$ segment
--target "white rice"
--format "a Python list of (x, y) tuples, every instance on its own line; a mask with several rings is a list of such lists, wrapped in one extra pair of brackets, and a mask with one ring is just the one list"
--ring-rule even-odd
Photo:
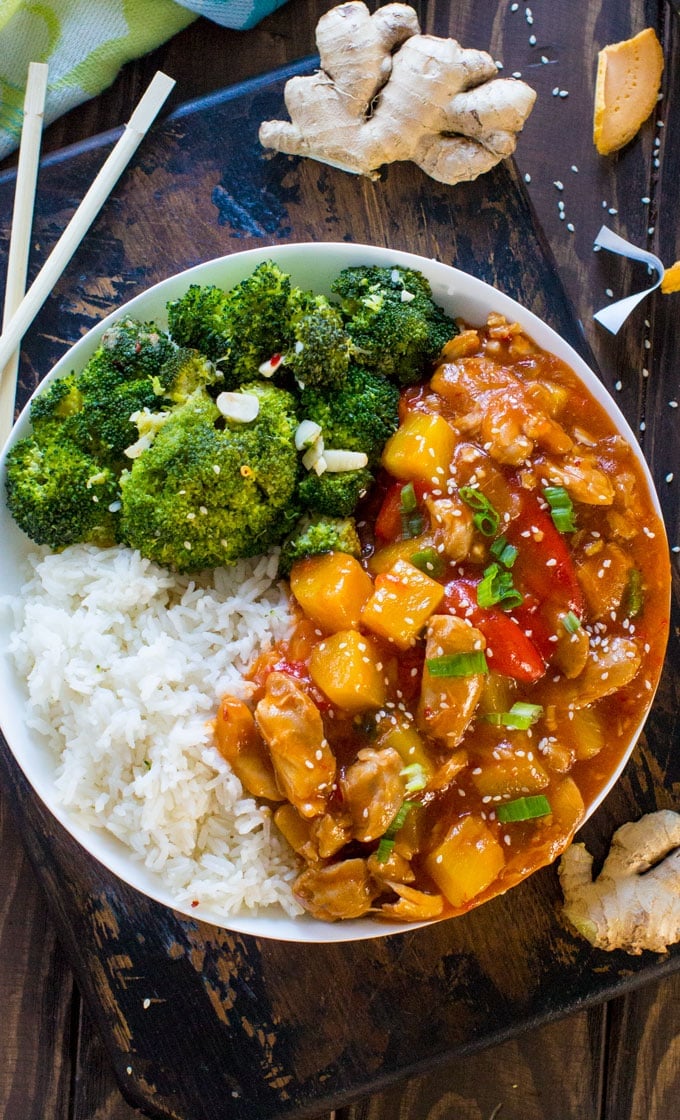
[(56, 555), (36, 548), (29, 557), (32, 573), (13, 607), (16, 623), (10, 647), (18, 672), (28, 684), (27, 723), (57, 755), (56, 786), (59, 803), (86, 829), (107, 829), (160, 878), (180, 907), (197, 901), (224, 915), (279, 905), (291, 916), (301, 913), (289, 886), (296, 873), (295, 857), (277, 832), (268, 809), (257, 806), (212, 744), (211, 722), (222, 694), (248, 695), (242, 673), (259, 652), (290, 629), (286, 592), (276, 578), (277, 554), (251, 560), (192, 579), (172, 574), (123, 547), (103, 549), (77, 544)]

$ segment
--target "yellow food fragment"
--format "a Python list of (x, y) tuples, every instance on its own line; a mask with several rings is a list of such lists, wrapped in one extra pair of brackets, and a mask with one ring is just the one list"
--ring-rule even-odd
[(611, 154), (625, 146), (637, 133), (643, 123), (654, 109), (660, 87), (664, 62), (662, 49), (654, 29), (647, 28), (631, 39), (607, 46), (599, 52), (596, 83), (593, 139), (598, 152), (603, 155)]
[(661, 284), (661, 291), (666, 294), (680, 291), (680, 261), (676, 261), (671, 267), (665, 269)]

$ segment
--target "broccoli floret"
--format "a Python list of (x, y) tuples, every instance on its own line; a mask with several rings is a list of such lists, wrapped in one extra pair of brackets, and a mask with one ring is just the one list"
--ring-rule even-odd
[(325, 297), (294, 289), (291, 298), (291, 311), (290, 328), (292, 336), (283, 358), (284, 367), (289, 370), (300, 387), (323, 385), (329, 389), (342, 383), (347, 372), (350, 360), (350, 338), (344, 328), (341, 313)]
[(126, 318), (114, 324), (104, 333), (99, 347), (79, 374), (72, 373), (54, 382), (38, 395), (32, 405), (30, 414), (35, 436), (41, 442), (54, 437), (58, 427), (60, 436), (111, 468), (121, 470), (124, 464), (121, 457), (126, 447), (135, 440), (137, 432), (130, 418), (133, 413), (146, 409), (157, 410), (163, 406), (160, 399), (162, 370), (177, 350), (170, 339), (153, 325)]
[(300, 482), (298, 491), (301, 503), (304, 508), (312, 512), (333, 517), (347, 517), (353, 513), (359, 501), (367, 492), (374, 480), (372, 474), (366, 468), (339, 472), (326, 472), (320, 475), (310, 470)]
[(241, 557), (259, 554), (282, 540), (299, 514), (295, 495), (299, 462), (293, 441), (297, 422), (294, 399), (286, 390), (259, 381), (248, 385), (243, 391), (258, 397), (259, 410), (255, 420), (245, 423), (227, 419), (204, 389), (198, 389), (185, 403), (173, 409), (152, 443), (121, 477), (121, 539), (161, 565), (184, 571), (228, 565)]
[(82, 408), (83, 398), (79, 388), (76, 373), (71, 373), (50, 383), (31, 402), (29, 413), (34, 435), (42, 440), (49, 440), (57, 429), (61, 429), (65, 421), (77, 415)]
[(285, 350), (290, 329), (290, 278), (273, 262), (265, 261), (256, 268), (252, 274), (228, 292), (214, 286), (191, 286), (182, 298), (169, 303), (167, 308), (170, 333), (179, 345), (195, 348), (217, 364), (226, 389), (231, 389), (258, 376), (259, 366), (274, 355)]
[(458, 332), (456, 325), (433, 300), (429, 283), (418, 271), (401, 268), (355, 267), (344, 270), (334, 282), (332, 290), (339, 297), (357, 361), (402, 385), (414, 384), (425, 376), (446, 342)]
[(310, 556), (333, 551), (338, 551), (352, 555), (358, 558), (361, 554), (361, 546), (354, 520), (350, 518), (336, 518), (319, 516), (311, 519), (302, 519), (282, 545), (279, 560), (279, 573), (282, 578), (287, 578), (295, 561)]
[(117, 478), (111, 470), (98, 464), (93, 458), (66, 439), (57, 437), (42, 446), (34, 436), (28, 436), (15, 444), (8, 453), (6, 463), (6, 487), (8, 506), (16, 522), (32, 540), (56, 550), (77, 542), (90, 542), (103, 546), (113, 544), (116, 538)]
[(162, 366), (176, 348), (166, 333), (160, 330), (153, 322), (143, 323), (128, 317), (113, 323), (103, 334), (99, 348), (88, 363), (90, 380), (96, 379), (101, 371), (117, 372), (120, 380), (138, 380), (144, 377), (151, 378), (159, 373)]
[(300, 395), (300, 409), (302, 418), (314, 421), (321, 427), (324, 443), (327, 448), (364, 452), (368, 457), (369, 468), (378, 464), (385, 442), (398, 426), (399, 388), (380, 374), (352, 364), (342, 385), (330, 392), (312, 388), (303, 390)]
[(215, 365), (195, 349), (180, 346), (164, 364), (153, 386), (159, 397), (167, 397), (174, 404), (183, 404), (197, 388), (212, 385), (217, 381), (218, 377)]

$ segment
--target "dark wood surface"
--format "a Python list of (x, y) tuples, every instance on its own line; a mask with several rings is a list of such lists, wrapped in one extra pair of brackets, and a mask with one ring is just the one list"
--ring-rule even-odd
[[(248, 939), (192, 928), (189, 922), (171, 926), (186, 957), (201, 951), (204, 991), (214, 1001), (166, 1005), (151, 1028), (142, 1020), (140, 988), (127, 984), (127, 1005), (121, 1006), (120, 977), (126, 964), (113, 956), (114, 946), (129, 948), (136, 929), (168, 932), (172, 920), (146, 902), (132, 901), (87, 860), (70, 865), (68, 844), (46, 814), (34, 806), (18, 775), (5, 765), (5, 789), (0, 803), (0, 1111), (6, 1120), (122, 1120), (136, 1114), (122, 1096), (162, 1114), (194, 1120), (186, 1106), (191, 1085), (202, 1088), (205, 1118), (271, 1115), (272, 1094), (232, 1097), (242, 1087), (225, 1080), (225, 1071), (251, 1071), (258, 1062), (263, 1082), (276, 1083), (279, 1039), (256, 1035), (263, 989), (277, 990), (279, 1034), (299, 1061), (288, 1095), (274, 1084), (274, 1094), (290, 1115), (329, 1116), (328, 1085), (359, 1100), (342, 1097), (336, 1114), (348, 1120), (434, 1117), (672, 1119), (677, 1113), (680, 980), (675, 955), (639, 959), (588, 952), (551, 922), (560, 895), (552, 871), (460, 923), (424, 938), (409, 934), (350, 957), (334, 950), (292, 954), (276, 944), (252, 945)], [(678, 26), (666, 4), (534, 3), (532, 26), (522, 5), (513, 13), (505, 2), (418, 5), (425, 30), (489, 49), (508, 72), (522, 72), (540, 97), (520, 142), (515, 162), (554, 255), (558, 274), (610, 387), (637, 428), (656, 473), (672, 544), (677, 534), (677, 414), (667, 404), (677, 396), (676, 297), (654, 297), (614, 340), (591, 321), (608, 290), (625, 295), (641, 277), (621, 259), (592, 253), (592, 241), (603, 219), (625, 237), (653, 248), (669, 263), (680, 257), (680, 224), (677, 218), (677, 173), (680, 172)], [(146, 239), (136, 253), (124, 241), (127, 209), (112, 205), (26, 342), (22, 373), (25, 388), (40, 374), (34, 355), (58, 354), (83, 327), (159, 276), (218, 253), (271, 242), (281, 235), (281, 227), (240, 230), (230, 201), (235, 183), (219, 173), (232, 164), (215, 142), (221, 225), (214, 211), (204, 225), (188, 226), (189, 196), (168, 176), (157, 178), (164, 197), (179, 200), (172, 232), (164, 228), (165, 201), (149, 221)], [(250, 33), (226, 32), (200, 20), (155, 54), (129, 66), (105, 94), (50, 127), (43, 148), (49, 154), (124, 121), (145, 83), (158, 66), (179, 79), (174, 104), (206, 95), (314, 52), (313, 28), (320, 12), (332, 5), (294, 0)], [(467, 207), (461, 188), (451, 192), (424, 182), (407, 168), (394, 169), (377, 189), (314, 165), (298, 166), (304, 208), (288, 197), (295, 218), (291, 239), (307, 239), (316, 194), (316, 237), (338, 237), (337, 216), (352, 208), (354, 238), (410, 247), (450, 261), (453, 248), (465, 248), (466, 227), (444, 231)], [(665, 42), (667, 95), (635, 144), (611, 160), (595, 156), (590, 138), (593, 78), (597, 46), (655, 25)], [(674, 643), (657, 707), (625, 779), (603, 806), (585, 838), (601, 851), (615, 824), (656, 806), (677, 806), (680, 775), (672, 757), (677, 738)], [(102, 142), (66, 158), (48, 155), (42, 183), (52, 183), (35, 262), (57, 235), (79, 195), (72, 169), (100, 165)], [(97, 268), (113, 243), (96, 235), (120, 233), (125, 253), (120, 285), (111, 287)], [(297, 1047), (285, 1033), (301, 1025), (300, 1004), (316, 1002), (318, 1021), (315, 1046)], [(233, 983), (247, 1034), (232, 1021), (227, 1032), (210, 1012)], [(174, 989), (165, 946), (147, 945), (148, 979)], [(412, 204), (395, 222), (385, 201), (418, 193), (439, 208), (434, 220)], [(496, 1011), (496, 1039), (510, 1035), (521, 1007), (521, 1032), (477, 1053), (463, 1053), (480, 1042), (493, 1042), (489, 1013)], [(555, 298), (527, 283), (527, 301), (547, 299), (547, 318), (557, 313)], [(117, 191), (117, 199), (134, 204), (137, 197), (132, 172)], [(505, 969), (491, 964), (505, 941), (517, 957)], [(88, 947), (95, 927), (100, 937), (100, 968)], [(489, 179), (489, 192), (508, 181), (509, 170)], [(192, 113), (181, 114), (164, 135), (191, 121)], [(481, 957), (487, 987), (473, 986)], [(541, 915), (552, 914), (549, 930), (535, 930)], [(549, 983), (552, 967), (566, 988)], [(384, 993), (398, 992), (400, 1011)], [(6, 212), (0, 209), (0, 232), (6, 233)], [(664, 482), (675, 464), (676, 484)], [(442, 999), (445, 984), (450, 996), (448, 1010)]]

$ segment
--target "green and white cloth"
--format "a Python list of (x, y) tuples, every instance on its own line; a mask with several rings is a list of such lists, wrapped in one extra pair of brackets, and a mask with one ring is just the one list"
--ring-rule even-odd
[(151, 51), (187, 26), (200, 15), (229, 28), (242, 30), (252, 27), (287, 0), (121, 0), (0, 0), (0, 160), (11, 153), (18, 144), (21, 132), (26, 78), (30, 61), (48, 63), (49, 75), (45, 119), (46, 124), (107, 88), (124, 64)]

